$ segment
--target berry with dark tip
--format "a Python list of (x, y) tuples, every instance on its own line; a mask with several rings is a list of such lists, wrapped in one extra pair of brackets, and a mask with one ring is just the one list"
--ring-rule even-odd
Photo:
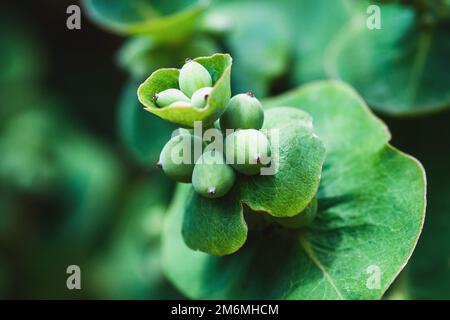
[(253, 93), (249, 92), (245, 94), (239, 94), (231, 98), (229, 102), (226, 110), (220, 119), (220, 125), (222, 130), (231, 129), (237, 130), (238, 129), (255, 129), (259, 130), (263, 126), (264, 118), (264, 114), (262, 106), (258, 99), (254, 97)]
[(244, 130), (239, 130), (234, 132), (226, 137), (225, 144), (226, 155), (227, 163), (230, 163), (233, 168), (239, 172), (246, 175), (254, 175), (260, 173), (260, 169), (266, 165), (268, 165), (270, 161), (271, 149), (270, 143), (265, 135), (260, 131), (253, 129), (248, 129)]
[(192, 179), (192, 185), (195, 191), (200, 195), (209, 198), (218, 198), (223, 196), (229, 192), (235, 182), (235, 174), (232, 168), (226, 164), (223, 153), (216, 151), (207, 151), (198, 160), (194, 168)]
[(213, 88), (211, 87), (205, 87), (199, 89), (192, 95), (191, 102), (192, 106), (196, 108), (202, 108), (206, 106), (209, 95), (210, 95)]
[(165, 107), (173, 104), (177, 102), (179, 102), (190, 103), (190, 99), (181, 91), (177, 89), (167, 89), (154, 95), (153, 98), (154, 102), (160, 107)]
[(165, 174), (174, 180), (180, 182), (187, 183), (191, 182), (193, 172), (195, 164), (201, 153), (203, 146), (202, 138), (189, 134), (183, 132), (183, 133), (176, 136), (169, 140), (164, 147), (160, 155), (159, 163)]

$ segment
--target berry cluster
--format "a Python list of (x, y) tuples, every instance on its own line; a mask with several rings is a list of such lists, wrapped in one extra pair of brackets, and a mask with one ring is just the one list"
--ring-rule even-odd
[(153, 96), (153, 100), (158, 107), (164, 107), (173, 105), (180, 106), (191, 106), (197, 108), (203, 108), (207, 105), (207, 101), (212, 89), (212, 79), (208, 71), (199, 63), (192, 60), (187, 60), (187, 62), (180, 71), (179, 80), (179, 86), (181, 90), (170, 88), (158, 93)]
[[(169, 140), (162, 150), (158, 164), (168, 176), (176, 181), (186, 183), (192, 183), (194, 190), (203, 197), (214, 198), (221, 197), (228, 193), (236, 181), (235, 171), (244, 175), (255, 175), (261, 172), (261, 168), (270, 164), (271, 148), (268, 138), (261, 130), (264, 120), (264, 114), (262, 106), (258, 99), (250, 92), (243, 94), (239, 94), (231, 98), (224, 113), (210, 130), (215, 130), (222, 141), (221, 148), (211, 148), (211, 142), (208, 144), (203, 137), (196, 135), (193, 130), (179, 129), (176, 135)], [(185, 105), (201, 108), (207, 106), (209, 95), (213, 88), (212, 79), (207, 69), (197, 62), (190, 60), (180, 69), (179, 82), (180, 90), (172, 88), (156, 94), (153, 99), (159, 108), (174, 104), (178, 106)]]

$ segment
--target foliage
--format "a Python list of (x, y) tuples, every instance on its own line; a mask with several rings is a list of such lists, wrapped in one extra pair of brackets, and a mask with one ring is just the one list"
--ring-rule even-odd
[[(398, 151), (388, 144), (390, 136), (383, 123), (370, 113), (361, 98), (345, 85), (327, 82), (308, 85), (301, 89), (267, 101), (265, 105), (270, 107), (265, 116), (276, 123), (282, 120), (283, 109), (276, 106), (290, 106), (300, 108), (312, 115), (318, 135), (324, 142), (327, 153), (320, 185), (317, 195), (319, 205), (317, 217), (308, 228), (293, 230), (277, 227), (265, 213), (274, 214), (278, 208), (286, 217), (295, 213), (294, 205), (301, 202), (286, 199), (286, 203), (276, 201), (278, 194), (281, 200), (292, 193), (293, 187), (282, 190), (266, 203), (267, 198), (259, 196), (249, 205), (248, 218), (240, 213), (238, 203), (227, 200), (215, 203), (193, 199), (188, 187), (180, 187), (172, 206), (163, 239), (163, 255), (167, 275), (180, 290), (192, 298), (247, 298), (256, 299), (277, 298), (300, 299), (369, 299), (380, 298), (410, 258), (423, 224), (425, 204), (425, 181), (423, 168), (416, 160)], [(249, 232), (247, 242), (237, 253), (224, 257), (216, 257), (190, 250), (183, 242), (180, 233), (180, 228), (186, 241), (186, 232), (197, 233), (200, 242), (213, 244), (227, 244), (231, 251), (245, 239), (248, 226)], [(367, 287), (367, 271), (370, 266), (377, 266), (382, 272), (380, 288)], [(259, 189), (267, 196), (274, 193), (255, 183), (252, 190)], [(286, 180), (280, 171), (275, 177)], [(198, 248), (210, 252), (217, 248)], [(180, 258), (185, 262), (182, 267), (178, 262)], [(218, 211), (228, 205), (228, 210)]]

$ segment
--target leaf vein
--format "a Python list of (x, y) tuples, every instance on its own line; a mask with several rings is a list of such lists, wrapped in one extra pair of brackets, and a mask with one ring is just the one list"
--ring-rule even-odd
[(317, 267), (323, 274), (327, 280), (336, 292), (340, 299), (345, 300), (345, 298), (337, 287), (332, 278), (315, 254), (313, 249), (310, 244), (303, 235), (300, 239), (300, 243), (307, 255)]

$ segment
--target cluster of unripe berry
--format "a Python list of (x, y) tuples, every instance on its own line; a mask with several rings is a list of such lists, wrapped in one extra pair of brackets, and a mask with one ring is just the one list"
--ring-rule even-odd
[[(212, 129), (220, 133), (220, 137), (226, 136), (222, 149), (213, 148), (209, 151), (207, 144), (201, 136), (193, 134), (192, 130), (184, 129), (179, 129), (178, 134), (168, 141), (162, 150), (158, 164), (168, 176), (176, 181), (186, 183), (192, 183), (194, 189), (198, 194), (210, 198), (216, 198), (221, 197), (228, 193), (236, 181), (235, 171), (245, 175), (255, 175), (270, 162), (271, 150), (270, 142), (264, 133), (260, 131), (264, 121), (264, 114), (262, 106), (258, 99), (250, 92), (243, 94), (239, 94), (231, 98), (225, 111)], [(209, 95), (213, 89), (212, 79), (207, 69), (200, 64), (191, 60), (186, 63), (179, 72), (179, 89), (168, 89), (156, 94), (153, 99), (159, 108), (173, 105), (180, 106), (184, 105), (199, 108), (207, 107)], [(206, 151), (202, 153), (195, 152), (200, 149)], [(180, 157), (187, 161), (180, 162)]]
[(191, 106), (197, 108), (203, 108), (207, 105), (207, 100), (212, 90), (212, 79), (208, 71), (199, 63), (192, 60), (187, 60), (187, 62), (180, 71), (179, 80), (179, 86), (181, 90), (170, 88), (158, 93), (153, 96), (153, 99), (156, 105), (161, 108), (174, 105), (179, 106)]

